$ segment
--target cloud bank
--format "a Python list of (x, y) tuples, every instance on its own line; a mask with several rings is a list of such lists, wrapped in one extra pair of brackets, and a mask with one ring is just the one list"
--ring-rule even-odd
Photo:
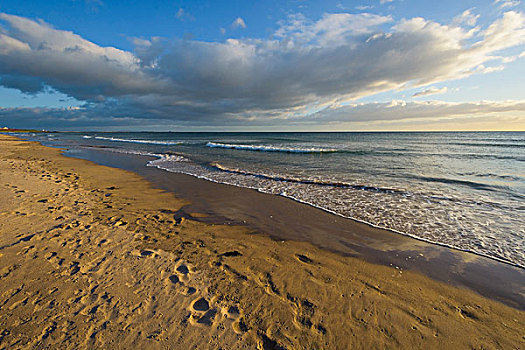
[[(284, 130), (283, 127), (288, 124), (292, 127), (315, 125), (321, 124), (329, 127), (325, 130), (334, 130), (328, 126), (354, 123), (402, 122), (418, 120), (426, 121), (460, 120), (464, 122), (470, 119), (475, 120), (483, 118), (497, 124), (501, 116), (512, 112), (512, 116), (507, 115), (505, 119), (511, 119), (524, 125), (525, 121), (525, 100), (517, 101), (489, 101), (471, 102), (415, 101), (393, 100), (388, 102), (380, 102), (348, 104), (326, 108), (308, 115), (286, 116), (278, 115), (266, 118), (243, 118), (223, 116), (219, 125), (229, 127), (243, 127), (248, 121), (253, 126), (264, 127), (281, 126), (276, 130)], [(155, 118), (147, 117), (136, 108), (131, 107), (126, 111), (122, 113), (122, 106), (117, 104), (71, 108), (0, 108), (0, 120), (8, 124), (22, 121), (20, 127), (48, 128), (49, 123), (59, 123), (64, 129), (85, 128), (93, 128), (97, 130), (104, 130), (108, 127), (115, 129), (125, 125), (132, 130), (140, 130), (146, 121), (165, 130), (166, 126), (172, 125), (173, 119), (168, 115), (160, 114), (165, 118)], [(184, 118), (177, 121), (178, 125), (182, 127), (207, 127), (211, 121), (207, 119), (195, 120), (191, 118)], [(358, 130), (368, 130), (366, 127)]]
[[(525, 44), (525, 17), (521, 12), (509, 11), (484, 28), (476, 26), (477, 17), (468, 10), (447, 25), (420, 18), (405, 19), (395, 22), (392, 17), (366, 13), (354, 14), (347, 13), (327, 14), (315, 22), (299, 14), (290, 16), (268, 39), (227, 39), (222, 42), (205, 42), (193, 40), (153, 38), (149, 40), (135, 39), (135, 50), (130, 52), (111, 47), (102, 47), (74, 33), (54, 28), (46, 22), (0, 13), (0, 85), (33, 94), (50, 87), (87, 104), (81, 110), (23, 109), (2, 109), (0, 114), (4, 120), (37, 120), (36, 112), (52, 126), (71, 125), (85, 126), (100, 123), (127, 125), (155, 120), (176, 125), (265, 125), (277, 120), (309, 123), (314, 120), (320, 123), (342, 120), (352, 101), (384, 91), (428, 86), (436, 83), (502, 69), (511, 59), (501, 55), (501, 50)], [(377, 111), (395, 111), (375, 104), (368, 104), (368, 121), (383, 115)], [(427, 105), (425, 110), (453, 113), (441, 105)], [(429, 88), (421, 91), (419, 96), (435, 93)], [(525, 110), (522, 103), (516, 101), (514, 109)], [(355, 109), (351, 114), (365, 120), (365, 114), (356, 114)]]

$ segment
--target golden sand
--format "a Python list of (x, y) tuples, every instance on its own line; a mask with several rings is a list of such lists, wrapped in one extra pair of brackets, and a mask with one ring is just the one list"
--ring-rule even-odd
[(0, 349), (14, 348), (217, 349), (255, 348), (268, 349), (356, 349), (392, 348), (411, 349), (525, 349), (525, 313), (471, 292), (438, 282), (421, 275), (330, 253), (303, 242), (276, 241), (238, 226), (204, 224), (179, 211), (185, 202), (155, 188), (136, 174), (61, 156), (58, 150), (0, 135)]

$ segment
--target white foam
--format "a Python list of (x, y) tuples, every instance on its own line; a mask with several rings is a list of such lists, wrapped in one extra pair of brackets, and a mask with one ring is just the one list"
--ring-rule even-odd
[(187, 159), (182, 156), (178, 155), (162, 154), (153, 154), (158, 157), (160, 158), (158, 159), (147, 162), (147, 166), (152, 166), (159, 167), (163, 165), (164, 164), (174, 162), (181, 162), (188, 161)]
[(214, 142), (208, 142), (205, 146), (212, 148), (222, 148), (231, 149), (252, 151), (269, 152), (275, 152), (298, 153), (323, 153), (338, 152), (334, 149), (314, 148), (304, 148), (282, 147), (273, 146), (255, 145), (233, 144), (229, 144)]
[[(153, 140), (131, 139), (126, 139), (110, 137), (110, 138), (106, 137), (96, 136), (95, 139), (102, 140), (112, 141), (117, 142), (122, 142), (137, 143), (146, 144), (167, 145), (179, 145), (183, 143), (179, 141), (171, 141)], [(86, 138), (85, 135), (84, 138)]]

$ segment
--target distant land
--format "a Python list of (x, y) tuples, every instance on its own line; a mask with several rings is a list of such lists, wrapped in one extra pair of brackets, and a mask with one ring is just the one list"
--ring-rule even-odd
[(38, 133), (47, 132), (45, 133), (56, 132), (54, 131), (49, 131), (44, 129), (40, 130), (32, 129), (14, 129), (7, 127), (2, 127), (0, 130), (0, 132), (29, 132)]

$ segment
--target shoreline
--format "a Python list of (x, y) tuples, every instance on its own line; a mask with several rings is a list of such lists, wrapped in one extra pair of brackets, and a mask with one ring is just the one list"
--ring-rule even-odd
[[(214, 182), (190, 175), (170, 172), (154, 167), (146, 167), (149, 157), (130, 154), (109, 152), (90, 148), (73, 154), (64, 153), (65, 156), (90, 160), (103, 165), (131, 171), (140, 175), (152, 183), (155, 187), (175, 194), (176, 197), (189, 200), (191, 208), (187, 212), (194, 211), (205, 212), (210, 216), (205, 222), (212, 223), (231, 222), (238, 225), (247, 226), (256, 231), (266, 234), (276, 240), (287, 240), (308, 242), (320, 248), (342, 255), (358, 257), (372, 263), (396, 267), (402, 270), (412, 270), (439, 281), (469, 289), (479, 294), (505, 303), (518, 309), (525, 310), (525, 270), (519, 266), (479, 254), (423, 240), (391, 230), (375, 226), (368, 223), (334, 214), (329, 211), (286, 197), (269, 194), (252, 189)], [(275, 220), (280, 220), (282, 224), (276, 226)], [(271, 213), (268, 208), (279, 208)], [(263, 203), (258, 206), (251, 203)]]
[[(148, 176), (62, 155), (60, 150), (0, 135), (2, 195), (5, 199), (0, 205), (0, 280), (0, 294), (5, 298), (0, 307), (0, 345), (8, 347), (94, 347), (115, 346), (119, 349), (134, 346), (156, 348), (193, 346), (251, 348), (414, 348), (521, 347), (524, 312), (463, 289), (431, 279), (419, 273), (371, 263), (359, 258), (333, 253), (301, 240), (271, 240), (272, 233), (261, 229), (267, 227), (276, 231), (289, 224), (291, 214), (307, 215), (313, 211), (294, 205), (268, 208), (269, 199), (254, 204), (265, 210), (287, 208), (281, 221), (254, 221), (260, 228), (213, 222), (222, 214), (217, 210), (228, 198), (210, 198), (217, 194), (236, 195), (238, 190), (215, 187), (206, 202), (199, 202), (183, 196), (177, 197), (150, 179), (161, 176), (158, 169), (145, 170)], [(178, 176), (170, 176), (170, 182), (180, 182), (178, 191), (200, 195), (212, 187)], [(355, 251), (362, 254), (367, 244), (379, 245), (395, 241), (385, 236), (375, 242), (355, 231)], [(316, 228), (311, 234), (323, 229), (323, 223), (302, 222)], [(325, 213), (314, 219), (334, 218)], [(241, 216), (235, 208), (222, 208)], [(244, 199), (263, 198), (258, 194)]]
[[(480, 257), (489, 259), (499, 263), (502, 263), (507, 265), (525, 270), (525, 266), (518, 264), (506, 259), (493, 256), (466, 249), (464, 249), (444, 243), (423, 238), (416, 235), (394, 229), (373, 224), (373, 223), (353, 217), (343, 215), (331, 210), (291, 196), (281, 194), (279, 195), (267, 193), (256, 188), (250, 187), (243, 187), (216, 181), (205, 177), (201, 177), (190, 174), (172, 172), (174, 173), (182, 175), (190, 176), (195, 178), (222, 185), (238, 187), (256, 191), (265, 194), (269, 194), (275, 196), (281, 196), (296, 202), (307, 205), (343, 219), (366, 225), (379, 230), (391, 232), (403, 236), (425, 243), (430, 244), (457, 251), (472, 254)], [(164, 169), (157, 167), (160, 170), (170, 172), (169, 170)]]
[[(382, 225), (375, 225), (372, 220), (360, 219), (359, 213), (353, 213), (356, 215), (345, 215), (330, 209), (330, 206), (321, 206), (314, 204), (315, 201), (302, 200), (293, 196), (289, 196), (285, 193), (280, 196), (288, 197), (294, 201), (307, 204), (342, 218), (348, 219), (369, 225), (375, 228), (386, 230), (401, 235), (410, 237), (417, 240), (445, 247), (456, 250), (474, 254), (479, 256), (484, 257), (513, 266), (525, 269), (525, 265), (521, 262), (522, 258), (518, 251), (515, 256), (507, 256), (499, 251), (493, 249), (498, 248), (498, 246), (492, 247), (493, 250), (481, 249), (479, 251), (473, 243), (465, 245), (454, 243), (461, 240), (462, 233), (455, 242), (433, 238), (432, 231), (429, 231), (427, 235), (421, 235), (410, 233), (410, 230), (400, 230)], [(234, 183), (222, 182), (206, 175), (196, 175), (190, 171), (189, 175), (220, 184), (229, 184), (246, 188), (254, 189), (264, 193), (266, 193), (256, 186), (250, 187), (250, 185), (239, 185)], [(109, 147), (107, 146), (98, 146), (77, 144), (72, 148), (82, 148), (89, 147), (95, 149)], [(157, 165), (155, 160), (151, 166), (158, 167), (167, 171), (172, 171)], [(117, 139), (117, 141), (136, 142), (142, 143), (142, 141)], [(152, 155), (158, 157), (162, 160), (162, 154)], [(261, 177), (265, 178), (266, 175), (257, 175), (256, 173), (255, 177)], [(470, 237), (469, 241), (478, 237), (474, 233), (474, 237)], [(118, 147), (113, 150), (118, 153), (120, 153)], [(463, 221), (472, 222), (477, 220), (465, 220)], [(395, 218), (396, 214), (392, 214), (391, 217)], [(149, 159), (144, 162), (151, 163)], [(439, 220), (434, 224), (439, 225)], [(482, 243), (476, 246), (482, 247)], [(519, 242), (515, 243), (519, 246)], [(445, 233), (445, 238), (448, 236)], [(150, 142), (146, 140), (145, 143)], [(51, 147), (57, 147), (52, 145), (51, 145)], [(105, 164), (110, 166), (112, 164)], [(468, 237), (468, 230), (466, 230)], [(178, 142), (182, 144), (184, 142)], [(499, 237), (497, 235), (493, 237)], [(446, 228), (444, 231), (447, 232)], [(85, 159), (90, 159), (89, 157)], [(157, 160), (157, 158), (152, 159)], [(214, 163), (212, 163), (212, 168)], [(366, 210), (361, 212), (366, 212)]]

